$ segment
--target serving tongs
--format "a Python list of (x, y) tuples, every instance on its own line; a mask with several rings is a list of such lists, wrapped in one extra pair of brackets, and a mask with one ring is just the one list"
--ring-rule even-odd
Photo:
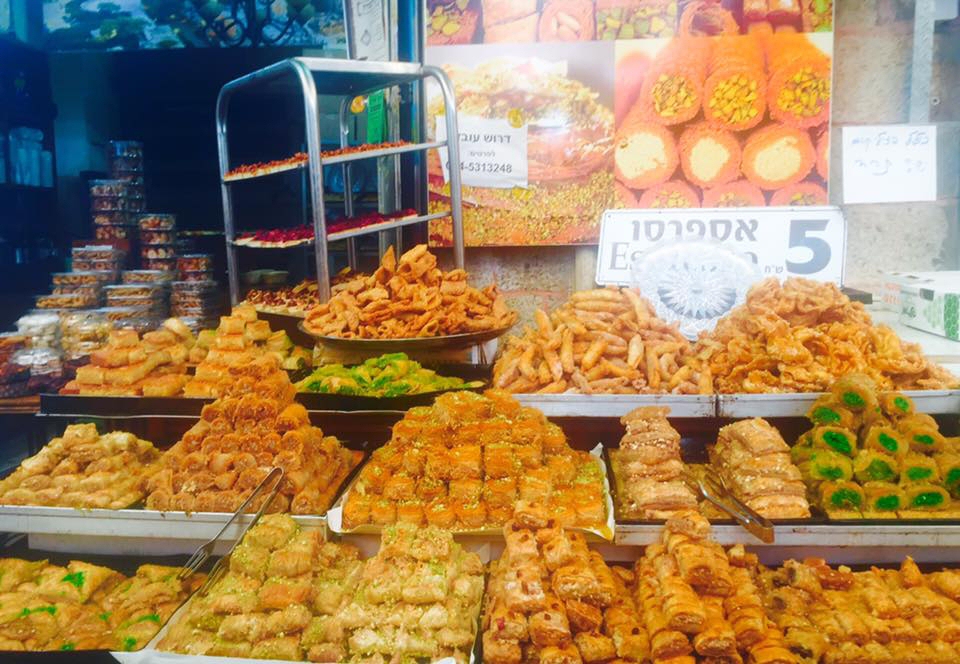
[(196, 550), (178, 574), (178, 579), (185, 579), (198, 571), (214, 553), (215, 548), (220, 538), (229, 527), (263, 491), (272, 479), (277, 480), (270, 494), (250, 521), (245, 524), (228, 552), (220, 558), (211, 570), (206, 580), (197, 592), (202, 596), (225, 573), (227, 564), (232, 553), (250, 528), (257, 523), (264, 514), (278, 493), (284, 478), (284, 470), (274, 466), (253, 490), (215, 536)]
[(738, 522), (742, 527), (761, 541), (768, 544), (773, 544), (775, 537), (774, 523), (761, 515), (737, 498), (726, 486), (721, 478), (706, 471), (695, 475), (687, 470), (684, 477), (686, 483), (704, 498)]

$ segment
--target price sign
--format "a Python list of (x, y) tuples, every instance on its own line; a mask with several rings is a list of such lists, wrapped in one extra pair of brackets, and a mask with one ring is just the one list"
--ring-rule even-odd
[(385, 5), (385, 0), (343, 0), (346, 32), (350, 59), (377, 61), (390, 61), (390, 55), (386, 32)]
[(681, 333), (692, 339), (702, 332), (712, 330), (718, 320), (744, 301), (751, 285), (764, 277), (773, 276), (780, 278), (796, 275), (819, 280), (841, 282), (843, 272), (845, 225), (839, 209), (827, 207), (779, 208), (757, 208), (646, 209), (606, 211), (602, 222), (596, 278), (597, 283), (636, 286), (650, 300), (660, 318), (678, 324)]
[[(527, 142), (527, 126), (514, 127), (507, 119), (491, 119), (472, 116), (459, 116), (459, 147), (463, 185), (490, 188), (526, 188), (528, 184)], [(439, 141), (447, 140), (446, 126), (442, 116), (436, 119), (436, 136)], [(441, 148), (440, 154), (445, 182), (449, 180), (449, 165), (446, 148)]]
[(843, 128), (843, 186), (845, 203), (869, 203), (931, 201), (936, 200), (937, 165), (936, 156), (936, 127), (932, 125), (883, 125), (879, 126), (856, 126)]
[(605, 213), (602, 222), (596, 277), (597, 284), (631, 285), (634, 265), (643, 260), (646, 253), (670, 243), (696, 242), (719, 245), (751, 261), (760, 277), (773, 276), (780, 278), (795, 276), (840, 283), (843, 275), (846, 234), (845, 220), (837, 207), (812, 207), (656, 209), (610, 210)]

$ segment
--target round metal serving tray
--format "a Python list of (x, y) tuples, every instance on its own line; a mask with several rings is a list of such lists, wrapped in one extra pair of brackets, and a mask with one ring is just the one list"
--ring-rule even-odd
[(418, 352), (436, 350), (451, 350), (466, 349), (499, 337), (506, 333), (512, 326), (476, 332), (446, 336), (388, 339), (346, 338), (316, 335), (310, 332), (302, 321), (298, 326), (301, 331), (311, 336), (318, 343), (329, 348), (350, 351), (377, 353), (406, 352)]

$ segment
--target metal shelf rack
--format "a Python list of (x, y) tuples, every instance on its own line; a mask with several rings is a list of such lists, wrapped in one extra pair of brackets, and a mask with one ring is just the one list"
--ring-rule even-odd
[[(227, 126), (227, 117), (231, 99), (237, 92), (294, 77), (303, 99), (307, 163), (282, 170), (305, 170), (314, 231), (314, 241), (301, 246), (315, 246), (316, 273), (320, 300), (327, 301), (330, 296), (328, 249), (330, 241), (347, 240), (351, 267), (356, 267), (353, 238), (361, 235), (392, 230), (450, 215), (453, 227), (454, 262), (458, 268), (464, 268), (464, 257), (459, 158), (456, 106), (452, 86), (443, 69), (418, 63), (386, 62), (303, 57), (284, 60), (229, 82), (223, 86), (218, 96), (216, 120), (230, 293), (233, 305), (240, 300), (240, 290), (235, 218), (232, 199), (232, 188), (235, 182), (267, 176), (227, 178), (230, 167)], [(450, 213), (428, 213), (421, 209), (419, 215), (329, 234), (326, 230), (326, 215), (323, 200), (323, 166), (341, 164), (344, 171), (346, 217), (353, 217), (352, 187), (348, 165), (353, 161), (385, 157), (446, 147), (450, 168)], [(347, 113), (352, 98), (401, 85), (424, 82), (433, 78), (443, 95), (447, 134), (452, 140), (416, 143), (326, 157), (322, 156), (318, 95), (341, 97), (339, 110), (341, 147), (348, 146)]]

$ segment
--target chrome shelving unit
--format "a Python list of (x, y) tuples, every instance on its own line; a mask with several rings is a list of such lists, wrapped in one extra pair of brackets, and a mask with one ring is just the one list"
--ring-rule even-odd
[[(453, 88), (443, 69), (418, 63), (384, 62), (304, 57), (284, 60), (229, 82), (220, 91), (217, 103), (217, 134), (231, 301), (234, 305), (241, 299), (232, 188), (235, 182), (272, 175), (268, 174), (239, 178), (227, 178), (230, 167), (227, 126), (227, 118), (230, 102), (236, 92), (294, 77), (303, 99), (307, 163), (284, 170), (306, 170), (307, 192), (312, 209), (316, 270), (320, 301), (327, 301), (331, 295), (328, 250), (330, 241), (347, 240), (351, 267), (355, 267), (356, 255), (352, 239), (360, 235), (394, 230), (411, 224), (427, 222), (450, 215), (453, 226), (454, 261), (457, 267), (464, 268), (464, 257), (457, 119)], [(446, 148), (450, 166), (450, 212), (427, 214), (423, 208), (417, 216), (392, 220), (379, 224), (328, 234), (323, 199), (323, 166), (341, 164), (344, 170), (345, 196), (344, 206), (347, 217), (354, 216), (349, 163), (360, 160), (391, 157), (405, 153)], [(347, 111), (351, 98), (402, 85), (424, 82), (433, 78), (443, 95), (447, 134), (452, 140), (415, 143), (326, 157), (322, 156), (318, 95), (340, 97), (340, 147), (348, 146)]]

